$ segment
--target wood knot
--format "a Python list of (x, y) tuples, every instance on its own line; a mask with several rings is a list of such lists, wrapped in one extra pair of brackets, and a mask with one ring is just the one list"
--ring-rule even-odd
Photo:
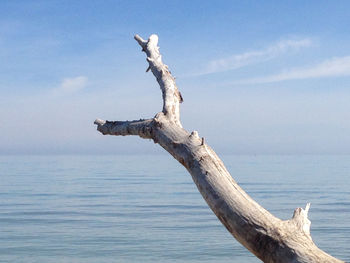
[(199, 135), (197, 131), (192, 131), (189, 137), (192, 138), (199, 138)]
[(181, 157), (179, 160), (179, 161), (182, 165), (186, 167), (185, 160), (185, 159)]
[(162, 128), (162, 124), (159, 120), (155, 119), (155, 127), (159, 128), (160, 130)]
[(308, 203), (305, 209), (300, 208), (296, 208), (294, 211), (294, 213), (292, 219), (289, 221), (291, 222), (301, 231), (308, 237), (311, 239), (310, 230), (311, 221), (308, 218), (308, 212), (310, 207), (310, 203)]

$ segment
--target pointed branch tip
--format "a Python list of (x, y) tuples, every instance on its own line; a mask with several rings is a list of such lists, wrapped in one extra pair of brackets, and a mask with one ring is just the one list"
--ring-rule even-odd
[(96, 119), (94, 122), (95, 125), (103, 125), (107, 122), (105, 121), (100, 119)]
[(141, 37), (137, 34), (134, 36), (134, 39), (140, 43), (140, 42), (145, 43), (147, 42)]
[(306, 214), (308, 214), (309, 208), (310, 210), (311, 203), (307, 203), (305, 209)]

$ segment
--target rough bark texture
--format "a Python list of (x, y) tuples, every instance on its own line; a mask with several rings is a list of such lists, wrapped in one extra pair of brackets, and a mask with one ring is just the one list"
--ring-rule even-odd
[(205, 143), (204, 138), (200, 138), (196, 130), (190, 133), (182, 128), (180, 120), (180, 104), (183, 100), (181, 95), (177, 88), (175, 81), (168, 68), (162, 61), (158, 45), (158, 39), (157, 35), (151, 35), (147, 41), (136, 35), (135, 39), (146, 53), (149, 66), (147, 70), (151, 70), (160, 85), (163, 97), (163, 110), (157, 114), (154, 118), (146, 120), (125, 121), (110, 121), (96, 120), (97, 129), (104, 135), (138, 135), (142, 138), (148, 138), (159, 144), (184, 166), (189, 172), (203, 197), (209, 206), (227, 229), (239, 242), (260, 259), (265, 262), (273, 262), (277, 263), (290, 262), (317, 263), (324, 262), (342, 262), (319, 249), (312, 240), (310, 233), (310, 222), (307, 216), (310, 204), (304, 209), (300, 208), (295, 209), (292, 219), (284, 221), (277, 218), (262, 207), (246, 194), (230, 175), (223, 163), (212, 149)]

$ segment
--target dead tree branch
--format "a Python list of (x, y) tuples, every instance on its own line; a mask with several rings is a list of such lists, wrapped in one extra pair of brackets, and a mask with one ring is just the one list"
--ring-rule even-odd
[(304, 209), (300, 208), (295, 209), (292, 219), (284, 221), (274, 216), (253, 200), (235, 181), (228, 172), (223, 163), (216, 154), (205, 142), (204, 138), (200, 138), (195, 130), (191, 133), (183, 129), (180, 120), (180, 105), (182, 97), (168, 68), (162, 61), (158, 45), (158, 36), (152, 34), (147, 41), (136, 35), (135, 39), (146, 53), (149, 66), (147, 71), (150, 69), (160, 85), (163, 97), (163, 110), (152, 119), (133, 121), (108, 121), (96, 120), (97, 129), (103, 134), (116, 135), (137, 135), (143, 138), (148, 138), (159, 144), (184, 166), (189, 172), (203, 197), (221, 222), (234, 237), (251, 252), (264, 262), (285, 263), (297, 263), (343, 262), (319, 249), (312, 240), (310, 233), (310, 222), (307, 216), (310, 204)]

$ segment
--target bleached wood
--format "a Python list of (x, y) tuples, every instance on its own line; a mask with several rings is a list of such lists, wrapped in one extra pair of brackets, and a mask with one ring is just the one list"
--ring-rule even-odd
[(319, 249), (313, 242), (310, 233), (310, 222), (307, 216), (310, 204), (304, 209), (300, 208), (295, 209), (293, 217), (289, 220), (284, 221), (274, 216), (258, 204), (247, 194), (243, 190), (230, 175), (223, 163), (216, 154), (195, 131), (190, 133), (182, 128), (180, 120), (180, 105), (182, 97), (176, 86), (175, 81), (168, 68), (162, 61), (158, 45), (158, 39), (157, 35), (151, 35), (147, 41), (136, 35), (135, 38), (146, 54), (149, 67), (159, 84), (163, 95), (163, 110), (152, 119), (127, 122), (110, 122), (97, 119), (95, 123), (99, 131), (104, 134), (117, 135), (138, 135), (143, 138), (151, 138), (154, 142), (158, 143), (185, 167), (189, 172), (203, 197), (218, 218), (232, 235), (251, 252), (264, 262), (285, 263), (298, 263), (342, 262)]
[(130, 135), (138, 135), (142, 138), (144, 138), (151, 139), (152, 125), (153, 119), (149, 119), (145, 120), (143, 119), (131, 121), (106, 121), (98, 119), (96, 119), (94, 123), (98, 126), (97, 128), (102, 134), (107, 135), (105, 134), (112, 135), (119, 135), (123, 136)]
[(153, 34), (149, 37), (148, 41), (143, 40), (139, 35), (135, 35), (135, 39), (139, 44), (147, 55), (147, 59), (149, 66), (146, 71), (147, 73), (150, 69), (156, 78), (160, 86), (162, 92), (163, 98), (163, 113), (173, 122), (180, 126), (181, 126), (180, 117), (180, 110), (179, 105), (183, 100), (181, 94), (178, 89), (175, 83), (175, 78), (171, 74), (168, 68), (168, 66), (163, 63), (162, 60), (158, 45), (158, 36)]

